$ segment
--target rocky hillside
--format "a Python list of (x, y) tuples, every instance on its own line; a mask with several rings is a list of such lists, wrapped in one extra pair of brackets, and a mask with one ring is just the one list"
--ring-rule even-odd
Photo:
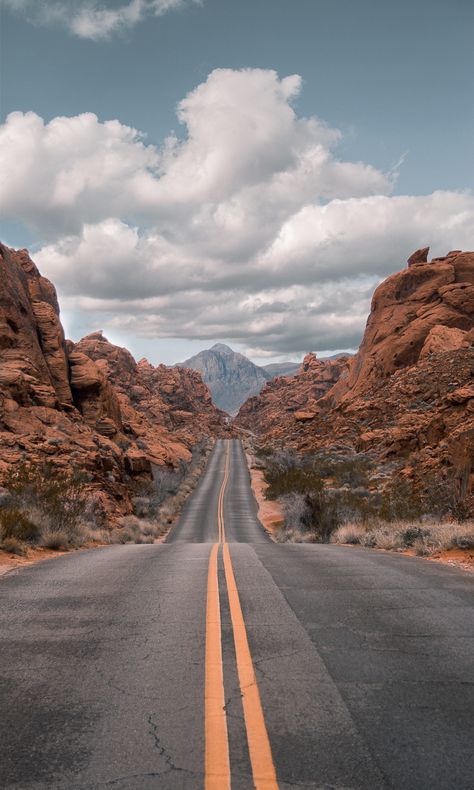
[(347, 372), (349, 356), (341, 356), (337, 358), (320, 360), (313, 352), (305, 357), (297, 375), (277, 377), (268, 383), (259, 395), (252, 397), (243, 404), (235, 420), (235, 425), (258, 435), (269, 436), (273, 439), (284, 440), (287, 435), (292, 435), (295, 424), (299, 425), (313, 420), (318, 409), (317, 401), (329, 391), (338, 380), (343, 372)]
[(364, 337), (357, 355), (349, 360), (336, 383), (322, 397), (295, 409), (292, 396), (300, 393), (300, 375), (291, 380), (278, 379), (257, 398), (243, 406), (235, 422), (240, 426), (257, 432), (262, 443), (288, 445), (304, 452), (331, 448), (347, 453), (365, 451), (380, 464), (388, 464), (394, 473), (421, 484), (431, 475), (440, 479), (452, 475), (460, 495), (472, 503), (474, 456), (474, 254), (455, 251), (428, 262), (426, 248), (411, 255), (407, 268), (387, 278), (375, 291)]
[(190, 368), (199, 372), (210, 390), (214, 403), (220, 408), (232, 415), (236, 414), (241, 404), (250, 397), (260, 392), (271, 376), (243, 355), (234, 351), (226, 345), (218, 343), (211, 348), (203, 351), (180, 364), (180, 368)]
[(151, 477), (152, 464), (172, 466), (189, 459), (192, 446), (205, 435), (216, 435), (224, 429), (225, 417), (213, 405), (209, 392), (198, 374), (164, 366), (154, 368), (144, 360), (137, 364), (127, 350), (112, 345), (98, 332), (76, 344), (65, 340), (54, 286), (41, 275), (25, 250), (14, 251), (0, 244), (0, 464), (0, 478), (15, 464), (27, 461), (35, 464), (48, 460), (59, 468), (83, 470), (90, 475), (92, 489), (105, 516), (129, 512), (132, 483), (137, 476)]

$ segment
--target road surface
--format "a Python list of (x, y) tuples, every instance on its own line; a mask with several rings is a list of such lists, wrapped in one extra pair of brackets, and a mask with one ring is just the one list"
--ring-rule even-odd
[(474, 787), (473, 743), (474, 677), (474, 579), (468, 573), (422, 560), (366, 550), (324, 545), (276, 545), (259, 526), (242, 447), (237, 441), (218, 442), (202, 479), (165, 544), (113, 546), (71, 554), (7, 574), (0, 580), (1, 675), (0, 746), (0, 788), (78, 788), (226, 790), (313, 788), (399, 788), (403, 790), (466, 790)]

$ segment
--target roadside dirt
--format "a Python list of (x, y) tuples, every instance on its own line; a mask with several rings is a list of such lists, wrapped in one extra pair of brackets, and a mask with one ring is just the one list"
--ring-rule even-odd
[(92, 548), (104, 544), (97, 542), (91, 542), (81, 547), (68, 550), (54, 550), (41, 547), (33, 548), (28, 548), (26, 556), (19, 556), (0, 549), (0, 576), (14, 569), (34, 564), (41, 561), (61, 556), (75, 551)]
[[(391, 550), (379, 548), (371, 548), (368, 550), (379, 552), (394, 554), (401, 556), (406, 556), (417, 557), (421, 559), (450, 565), (470, 572), (474, 572), (474, 550), (470, 549), (453, 549), (440, 551), (432, 555), (428, 556), (417, 555), (414, 549), (398, 550)], [(348, 543), (333, 545), (342, 545), (348, 548), (356, 549), (361, 547)]]
[(431, 556), (423, 558), (426, 559), (460, 568), (474, 573), (474, 550), (470, 549), (451, 549), (449, 550), (444, 550)]
[(283, 525), (284, 516), (280, 504), (276, 501), (269, 500), (265, 499), (265, 492), (268, 486), (264, 478), (263, 471), (255, 467), (252, 456), (247, 453), (247, 460), (250, 473), (252, 489), (258, 505), (258, 517), (264, 528), (269, 533), (271, 537), (275, 538), (276, 532), (279, 526)]

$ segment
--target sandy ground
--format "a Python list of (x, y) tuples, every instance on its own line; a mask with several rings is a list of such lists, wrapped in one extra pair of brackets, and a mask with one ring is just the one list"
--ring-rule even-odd
[(274, 537), (277, 529), (283, 522), (283, 513), (280, 505), (277, 501), (273, 501), (265, 499), (265, 492), (268, 486), (264, 478), (263, 471), (255, 467), (251, 456), (247, 454), (247, 460), (250, 472), (252, 489), (258, 505), (258, 517), (263, 526), (272, 538)]
[[(431, 556), (424, 558), (433, 561), (439, 562), (461, 568), (469, 571), (474, 572), (474, 550), (470, 549), (451, 549), (449, 550), (444, 550)], [(409, 553), (414, 554), (414, 551)]]

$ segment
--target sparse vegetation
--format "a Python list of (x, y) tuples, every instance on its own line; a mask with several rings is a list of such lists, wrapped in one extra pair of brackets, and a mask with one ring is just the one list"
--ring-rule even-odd
[(29, 545), (57, 550), (79, 547), (90, 541), (102, 543), (152, 543), (169, 529), (187, 497), (195, 486), (201, 474), (212, 446), (211, 441), (203, 441), (194, 447), (191, 461), (187, 464), (182, 463), (175, 469), (168, 467), (154, 467), (153, 480), (137, 485), (136, 494), (132, 501), (134, 514), (118, 519), (117, 525), (112, 531), (98, 526), (95, 510), (96, 503), (88, 488), (88, 478), (82, 474), (61, 472), (48, 464), (34, 467), (25, 463), (14, 468), (3, 481), (0, 500), (0, 549), (24, 556)]
[(183, 461), (177, 468), (153, 466), (153, 480), (139, 485), (133, 500), (133, 515), (119, 519), (118, 526), (109, 536), (112, 543), (152, 543), (168, 531), (179, 513), (185, 501), (196, 485), (205, 467), (212, 445), (211, 440), (203, 440), (194, 446), (191, 461), (186, 465)]
[(365, 454), (344, 455), (329, 452), (300, 456), (289, 450), (273, 452), (264, 447), (256, 453), (268, 484), (267, 498), (281, 500), (284, 514), (284, 523), (277, 536), (278, 541), (309, 542), (333, 542), (396, 550), (414, 549), (418, 554), (431, 554), (444, 548), (469, 548), (474, 546), (474, 526), (464, 520), (468, 509), (454, 477), (448, 470), (444, 476), (423, 480), (423, 486), (396, 475), (397, 469), (378, 470), (377, 475), (372, 460)]
[(27, 464), (22, 464), (11, 470), (3, 482), (9, 496), (4, 498), (0, 507), (0, 546), (7, 551), (14, 551), (11, 547), (16, 543), (21, 545), (23, 554), (29, 544), (52, 548), (64, 548), (82, 545), (87, 538), (87, 528), (83, 521), (86, 510), (86, 478), (76, 473), (69, 474), (58, 470), (47, 464), (35, 467)]
[(372, 548), (402, 551), (412, 548), (418, 556), (430, 556), (441, 551), (459, 548), (463, 549), (474, 548), (474, 522), (465, 522), (445, 521), (437, 523), (425, 519), (419, 524), (398, 521), (390, 522), (373, 522), (365, 525), (357, 524), (346, 524), (340, 527), (333, 533), (331, 543), (356, 544)]

